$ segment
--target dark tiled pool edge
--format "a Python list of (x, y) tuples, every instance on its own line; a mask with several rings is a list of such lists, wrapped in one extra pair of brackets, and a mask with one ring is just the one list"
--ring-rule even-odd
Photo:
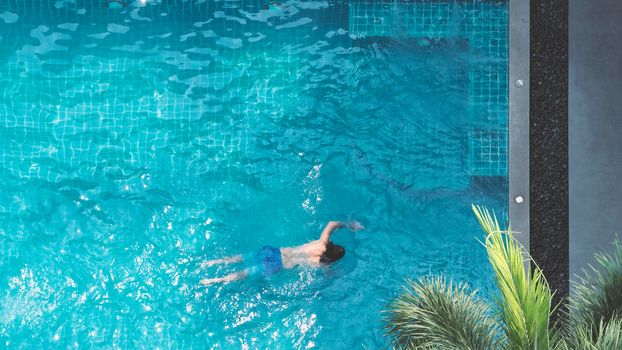
[(530, 81), (530, 108), (529, 137), (530, 141), (529, 166), (529, 189), (530, 251), (537, 264), (542, 268), (552, 289), (556, 290), (555, 303), (569, 294), (569, 246), (568, 159), (568, 0), (530, 1)]

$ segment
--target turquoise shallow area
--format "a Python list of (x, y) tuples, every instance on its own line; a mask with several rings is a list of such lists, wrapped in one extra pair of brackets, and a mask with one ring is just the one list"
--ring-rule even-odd
[[(380, 311), (397, 292), (403, 279), (441, 272), (491, 294), (493, 287), (478, 227), (470, 210), (471, 202), (491, 206), (504, 217), (507, 204), (507, 4), (471, 1), (386, 5), (367, 2), (286, 1), (269, 5), (259, 1), (134, 1), (107, 7), (104, 1), (0, 1), (0, 316), (0, 348), (125, 349), (330, 349), (379, 348), (385, 345)], [(329, 268), (284, 271), (268, 280), (257, 278), (207, 289), (198, 285), (199, 279), (234, 272), (236, 265), (199, 269), (203, 260), (250, 252), (264, 245), (294, 246), (318, 237), (325, 223), (334, 220), (361, 220), (366, 231), (335, 233), (334, 240), (348, 249), (345, 258)], [(392, 23), (391, 31), (376, 26)]]

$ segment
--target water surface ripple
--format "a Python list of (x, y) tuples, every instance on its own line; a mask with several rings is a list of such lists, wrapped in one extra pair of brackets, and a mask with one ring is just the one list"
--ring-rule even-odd
[[(292, 1), (267, 5), (256, 1), (128, 1), (127, 6), (104, 6), (105, 2), (61, 0), (45, 5), (30, 1), (0, 1), (0, 313), (0, 348), (142, 349), (327, 349), (380, 348), (385, 345), (380, 312), (405, 279), (429, 273), (445, 273), (489, 292), (491, 285), (478, 230), (468, 207), (475, 202), (503, 209), (507, 200), (506, 178), (474, 179), (467, 170), (467, 66), (483, 58), (458, 41), (428, 42), (406, 37), (354, 40), (348, 32), (348, 2)], [(292, 246), (316, 238), (327, 220), (360, 219), (368, 229), (359, 233), (338, 232), (333, 239), (347, 248), (346, 258), (329, 268), (288, 270), (268, 280), (255, 279), (207, 289), (196, 284), (203, 276), (229, 273), (234, 265), (200, 270), (202, 260), (251, 251), (263, 245)]]

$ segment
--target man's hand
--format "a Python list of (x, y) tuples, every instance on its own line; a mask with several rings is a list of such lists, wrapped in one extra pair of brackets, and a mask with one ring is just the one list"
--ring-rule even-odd
[(324, 243), (328, 243), (332, 234), (334, 230), (341, 228), (346, 227), (354, 232), (365, 228), (357, 221), (353, 221), (345, 223), (338, 221), (330, 221), (326, 226), (323, 231), (319, 239), (319, 241)]
[(330, 221), (328, 224), (328, 226), (330, 226), (334, 228), (341, 228), (345, 226), (343, 222), (337, 221)]
[(348, 222), (345, 226), (352, 231), (355, 232), (359, 230), (365, 229), (363, 225), (360, 222), (356, 221), (350, 221), (352, 222)]

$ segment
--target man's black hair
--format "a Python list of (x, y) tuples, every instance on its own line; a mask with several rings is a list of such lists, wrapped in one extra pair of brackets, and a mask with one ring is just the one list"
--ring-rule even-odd
[(320, 259), (320, 263), (329, 264), (334, 262), (342, 258), (345, 254), (345, 248), (339, 245), (333, 243), (329, 241), (326, 247), (326, 251), (321, 255)]

